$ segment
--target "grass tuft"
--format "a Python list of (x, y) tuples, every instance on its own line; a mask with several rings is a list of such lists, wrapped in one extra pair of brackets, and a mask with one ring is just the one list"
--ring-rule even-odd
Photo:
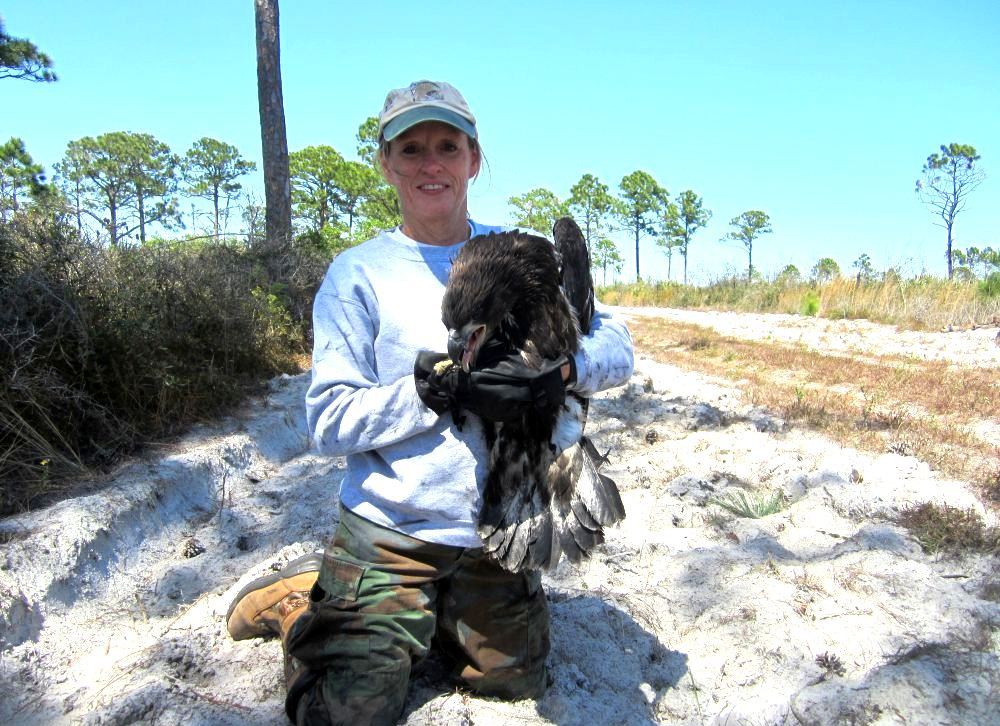
[(998, 456), (998, 461), (992, 467), (986, 466), (983, 478), (983, 496), (986, 501), (991, 503), (1000, 505), (1000, 456)]
[(709, 497), (708, 502), (716, 505), (740, 517), (758, 519), (774, 514), (783, 510), (787, 504), (787, 499), (784, 493), (780, 490), (769, 493), (748, 492), (741, 490), (734, 490), (717, 497)]
[(824, 670), (827, 675), (834, 675), (843, 676), (846, 672), (844, 664), (837, 655), (827, 652), (825, 652), (816, 657), (815, 662)]

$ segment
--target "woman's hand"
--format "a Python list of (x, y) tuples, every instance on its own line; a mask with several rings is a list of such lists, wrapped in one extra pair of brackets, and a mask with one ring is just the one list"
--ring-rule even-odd
[(567, 375), (572, 376), (572, 366), (567, 357), (544, 361), (539, 370), (526, 365), (518, 353), (507, 354), (485, 367), (466, 372), (443, 355), (423, 350), (417, 357), (414, 368), (414, 377), (418, 394), (428, 407), (440, 414), (448, 410), (464, 409), (490, 421), (505, 422), (517, 420), (526, 415), (555, 410), (565, 401), (565, 382)]

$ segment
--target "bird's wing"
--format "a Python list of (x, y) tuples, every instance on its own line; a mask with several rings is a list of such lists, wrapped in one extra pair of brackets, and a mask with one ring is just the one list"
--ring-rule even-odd
[[(572, 218), (567, 216), (557, 220), (553, 226), (553, 240), (560, 263), (561, 287), (576, 316), (578, 329), (581, 337), (589, 333), (594, 310), (594, 288), (590, 268), (590, 254), (582, 231)], [(586, 398), (578, 397), (582, 405), (582, 425), (585, 425), (589, 404)]]
[[(581, 435), (577, 424), (577, 440), (556, 456), (546, 441), (540, 441), (523, 427), (505, 423), (500, 429), (491, 452), (490, 469), (478, 526), (485, 551), (503, 567), (514, 572), (530, 569), (553, 569), (563, 553), (574, 563), (589, 556), (594, 548), (604, 541), (604, 528), (625, 518), (625, 510), (614, 481), (598, 471), (603, 459), (588, 438)], [(576, 397), (568, 397), (560, 417), (571, 427), (570, 419), (582, 417), (581, 403)]]
[(594, 311), (594, 288), (591, 272), (590, 256), (584, 236), (580, 228), (571, 217), (563, 217), (556, 221), (553, 227), (554, 244), (560, 259), (562, 286), (565, 294), (576, 314), (581, 335), (588, 335)]
[[(599, 468), (604, 459), (597, 452), (589, 438), (581, 435), (576, 443), (555, 457), (548, 469), (546, 483), (549, 494), (549, 509), (553, 523), (553, 529), (559, 540), (559, 547), (571, 561), (578, 562), (587, 557), (596, 546), (604, 541), (603, 528), (624, 520), (625, 510), (616, 485), (612, 479), (600, 473)], [(577, 400), (567, 398), (567, 409), (572, 410)]]
[[(607, 459), (599, 454), (590, 439), (582, 434), (589, 408), (589, 400), (571, 393), (566, 400), (579, 402), (579, 411), (569, 404), (560, 416), (576, 417), (579, 421), (580, 435), (576, 444), (562, 450), (550, 466), (547, 479), (551, 495), (550, 508), (561, 549), (571, 561), (578, 562), (587, 556), (594, 547), (604, 541), (603, 527), (617, 523), (625, 517), (625, 510), (615, 482), (598, 471)], [(595, 298), (589, 251), (582, 231), (571, 217), (562, 217), (553, 226), (554, 244), (560, 257), (562, 288), (577, 316), (581, 336), (588, 335), (595, 305)]]

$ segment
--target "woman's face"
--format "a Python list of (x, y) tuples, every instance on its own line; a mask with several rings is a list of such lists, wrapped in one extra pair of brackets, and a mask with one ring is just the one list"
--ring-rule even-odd
[(430, 120), (413, 127), (390, 142), (388, 151), (380, 160), (386, 180), (398, 191), (404, 225), (438, 224), (459, 221), (464, 225), (467, 215), (467, 190), (469, 180), (479, 172), (480, 156), (477, 150), (470, 148), (470, 139), (462, 132), (447, 124)]

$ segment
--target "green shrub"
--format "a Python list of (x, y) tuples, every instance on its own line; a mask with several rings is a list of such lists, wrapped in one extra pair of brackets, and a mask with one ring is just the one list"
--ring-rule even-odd
[(820, 298), (818, 294), (815, 290), (807, 290), (802, 297), (800, 308), (800, 314), (804, 316), (816, 316), (820, 308)]
[(983, 299), (990, 300), (1000, 298), (1000, 272), (994, 272), (978, 283), (977, 290), (978, 296)]
[[(52, 221), (22, 215), (0, 226), (0, 368), (10, 372), (0, 383), (0, 513), (23, 508), (81, 473), (85, 467), (102, 467), (142, 442), (178, 431), (194, 421), (218, 414), (272, 374), (296, 368), (294, 357), (308, 349), (307, 326), (270, 287), (260, 258), (242, 245), (150, 245), (129, 249), (100, 247), (77, 239), (73, 230)], [(305, 308), (321, 275), (301, 264), (299, 274), (317, 274), (311, 287), (287, 285), (281, 292)]]

